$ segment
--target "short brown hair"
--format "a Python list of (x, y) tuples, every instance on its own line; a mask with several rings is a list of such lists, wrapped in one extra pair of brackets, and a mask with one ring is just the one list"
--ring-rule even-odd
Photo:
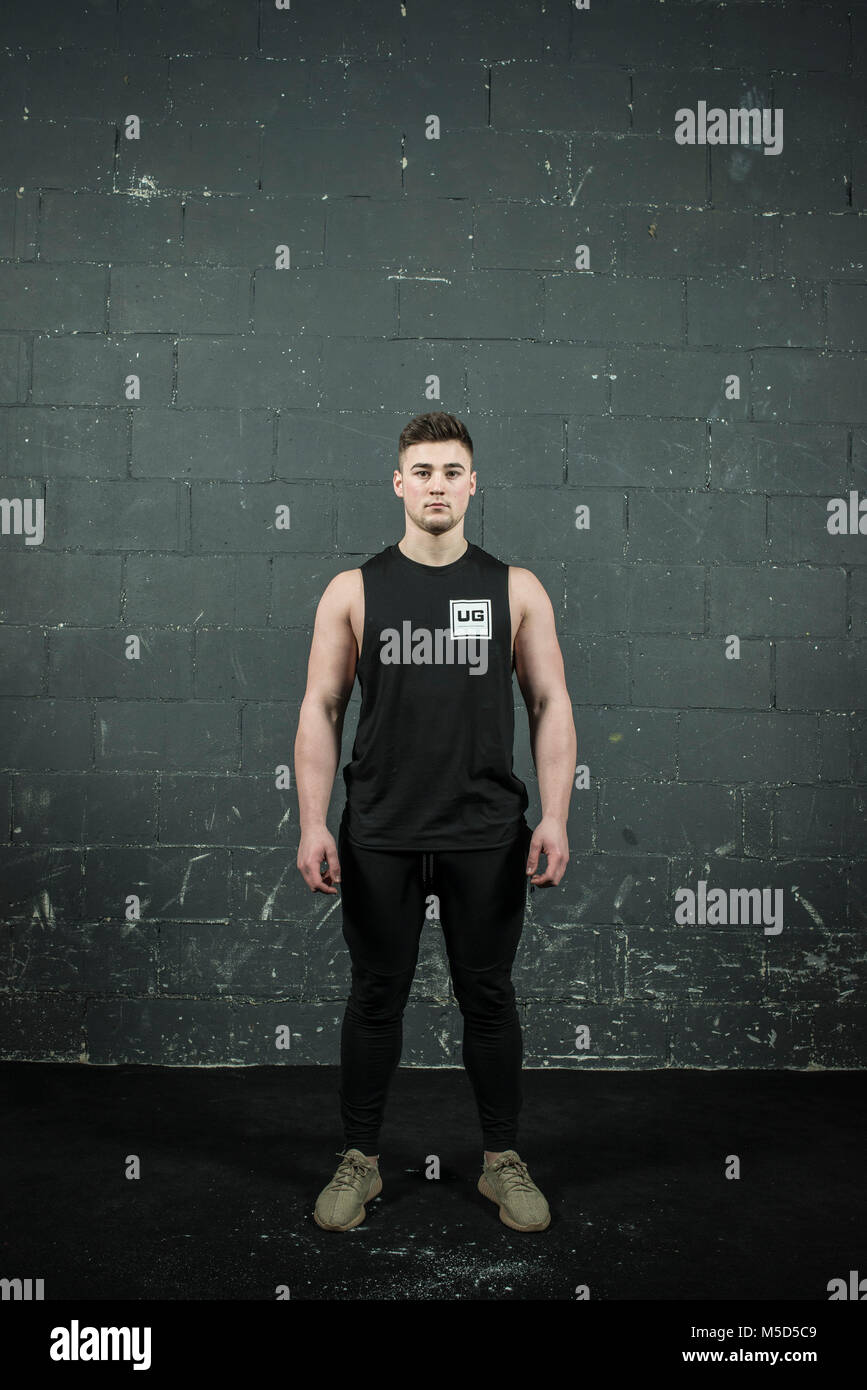
[(472, 440), (465, 425), (453, 415), (443, 412), (432, 412), (414, 417), (403, 429), (400, 435), (398, 445), (398, 466), (401, 472), (405, 453), (410, 446), (417, 443), (457, 440), (467, 448), (472, 461), (473, 449)]

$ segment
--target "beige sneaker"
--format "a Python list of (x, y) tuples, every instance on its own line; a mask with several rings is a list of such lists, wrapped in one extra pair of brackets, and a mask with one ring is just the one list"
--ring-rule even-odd
[(501, 1221), (512, 1229), (522, 1231), (539, 1231), (547, 1229), (550, 1224), (551, 1216), (547, 1200), (530, 1177), (527, 1166), (515, 1150), (509, 1149), (490, 1165), (483, 1163), (483, 1171), (477, 1185), (479, 1192), (498, 1204)]
[(347, 1230), (363, 1222), (366, 1216), (365, 1203), (378, 1195), (382, 1189), (382, 1181), (377, 1165), (369, 1163), (364, 1155), (356, 1148), (351, 1148), (344, 1153), (338, 1150), (342, 1160), (332, 1179), (320, 1193), (317, 1199), (314, 1211), (314, 1219), (321, 1228), (328, 1230)]

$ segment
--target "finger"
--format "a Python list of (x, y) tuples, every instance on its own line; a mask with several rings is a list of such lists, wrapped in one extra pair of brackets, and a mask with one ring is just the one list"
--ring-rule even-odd
[(339, 883), (339, 864), (334, 853), (329, 860), (326, 852), (321, 859), (317, 867), (317, 878), (314, 889), (333, 896), (337, 893), (336, 887), (332, 886), (334, 879), (334, 871), (337, 875), (337, 880)]
[(336, 850), (330, 849), (326, 851), (326, 860), (328, 868), (328, 882), (340, 883), (341, 875), (339, 860)]
[(323, 865), (327, 862), (323, 859), (318, 866), (317, 875), (313, 883), (313, 891), (318, 891), (326, 894), (333, 895), (337, 893), (337, 889), (331, 885), (331, 877), (329, 872), (323, 872)]
[(299, 868), (305, 883), (313, 893), (319, 891), (333, 893), (337, 890), (326, 887), (328, 876), (322, 874), (322, 866), (327, 862), (324, 858), (320, 861), (306, 860)]
[(537, 878), (538, 886), (556, 885), (562, 879), (569, 856), (553, 852), (547, 858), (547, 864), (544, 873)]

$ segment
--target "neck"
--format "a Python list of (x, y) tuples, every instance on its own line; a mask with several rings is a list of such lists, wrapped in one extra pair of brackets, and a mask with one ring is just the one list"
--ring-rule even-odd
[(439, 536), (425, 533), (411, 533), (407, 531), (402, 540), (398, 542), (398, 548), (408, 558), (419, 563), (434, 566), (447, 565), (461, 558), (468, 548), (468, 544), (461, 530), (459, 535), (456, 529)]

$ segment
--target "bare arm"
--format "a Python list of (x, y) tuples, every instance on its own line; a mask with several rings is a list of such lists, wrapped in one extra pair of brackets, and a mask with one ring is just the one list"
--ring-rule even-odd
[[(295, 778), (298, 795), (301, 832), (297, 866), (310, 890), (336, 893), (333, 882), (340, 882), (336, 845), (326, 825), (326, 815), (339, 760), (345, 711), (354, 683), (358, 651), (350, 620), (350, 606), (356, 572), (348, 571), (338, 575), (329, 583), (318, 604), (308, 665), (307, 684), (300, 711), (294, 749)], [(321, 874), (322, 859), (328, 859), (328, 874)]]
[(527, 708), (532, 752), (537, 771), (542, 809), (542, 819), (534, 834), (528, 861), (528, 870), (535, 870), (540, 850), (547, 855), (546, 875), (536, 875), (530, 880), (538, 886), (559, 882), (565, 870), (569, 855), (566, 828), (577, 750), (577, 741), (569, 693), (566, 686), (563, 660), (557, 637), (553, 609), (544, 587), (530, 570), (509, 567), (514, 596), (522, 611), (522, 619), (515, 637), (515, 673)]

